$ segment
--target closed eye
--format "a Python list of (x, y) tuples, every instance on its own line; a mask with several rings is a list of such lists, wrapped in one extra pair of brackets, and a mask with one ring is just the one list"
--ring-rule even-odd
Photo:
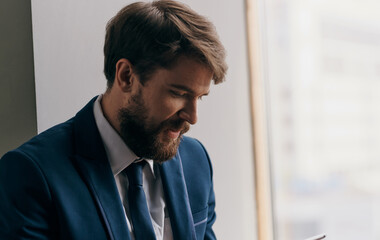
[(202, 100), (203, 98), (203, 97), (208, 95), (208, 93), (201, 95), (197, 97), (190, 93), (186, 91), (170, 90), (168, 91), (170, 92), (172, 96), (180, 98), (180, 97), (187, 98), (191, 98), (193, 97), (199, 100)]
[(178, 97), (184, 97), (188, 94), (186, 92), (182, 92), (178, 91), (170, 90), (170, 92), (173, 96)]

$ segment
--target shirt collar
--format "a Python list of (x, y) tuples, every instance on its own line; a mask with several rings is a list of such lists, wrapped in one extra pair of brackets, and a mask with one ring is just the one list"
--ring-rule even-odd
[[(111, 168), (114, 176), (118, 175), (118, 174), (132, 163), (138, 158), (134, 152), (126, 145), (116, 130), (112, 127), (108, 121), (104, 116), (101, 105), (101, 102), (103, 95), (99, 95), (94, 104), (94, 115), (96, 123), (102, 139)], [(149, 159), (145, 161), (147, 161), (154, 177), (154, 161)]]

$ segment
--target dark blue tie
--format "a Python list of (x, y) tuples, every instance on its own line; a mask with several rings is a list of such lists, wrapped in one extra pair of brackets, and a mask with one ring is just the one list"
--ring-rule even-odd
[(142, 174), (142, 169), (146, 162), (147, 161), (141, 161), (137, 163), (132, 163), (126, 170), (128, 178), (129, 184), (128, 194), (129, 210), (132, 221), (133, 226), (133, 230), (136, 240), (154, 240), (156, 239), (151, 220), (143, 187)]

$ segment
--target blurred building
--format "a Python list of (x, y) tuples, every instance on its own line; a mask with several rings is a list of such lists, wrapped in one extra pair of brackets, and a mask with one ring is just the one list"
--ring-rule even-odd
[(265, 31), (267, 58), (267, 99), (269, 103), (270, 142), (274, 200), (276, 235), (278, 240), (301, 240), (312, 235), (325, 232), (329, 239), (362, 240), (380, 239), (380, 70), (380, 1), (351, 1), (335, 0), (331, 1), (303, 0), (265, 0)]

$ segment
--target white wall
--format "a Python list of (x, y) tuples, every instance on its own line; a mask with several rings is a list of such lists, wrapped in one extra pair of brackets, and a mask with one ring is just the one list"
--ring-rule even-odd
[[(226, 83), (212, 87), (210, 95), (199, 105), (199, 122), (188, 134), (201, 140), (208, 150), (213, 162), (215, 187), (217, 202), (217, 221), (215, 225), (216, 234), (219, 239), (255, 239), (256, 228), (254, 204), (253, 161), (251, 131), (249, 109), (249, 97), (246, 38), (245, 33), (245, 16), (244, 1), (191, 0), (183, 1), (200, 13), (208, 17), (215, 25), (228, 53), (227, 61), (229, 65), (229, 70)], [(102, 50), (106, 23), (119, 9), (132, 1), (109, 1), (95, 0), (91, 1), (79, 0), (57, 0), (55, 1), (32, 1), (36, 94), (38, 131), (42, 131), (73, 116), (78, 110), (94, 96), (105, 91), (106, 81), (102, 72), (103, 68), (103, 54)]]

